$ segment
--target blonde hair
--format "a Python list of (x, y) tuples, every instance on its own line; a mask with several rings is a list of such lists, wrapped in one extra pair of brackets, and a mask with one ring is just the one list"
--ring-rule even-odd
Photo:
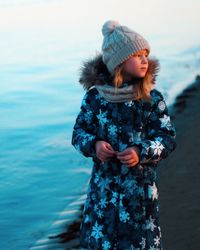
[[(153, 86), (152, 79), (153, 81), (152, 75), (147, 72), (144, 78), (139, 78), (132, 80), (135, 82), (133, 82), (135, 97), (136, 100), (140, 100), (141, 99), (147, 101), (151, 101), (151, 97), (150, 92), (152, 90)], [(113, 75), (113, 80), (112, 80), (115, 87), (117, 88), (121, 86), (123, 82), (123, 64), (121, 64), (116, 67), (116, 68)]]

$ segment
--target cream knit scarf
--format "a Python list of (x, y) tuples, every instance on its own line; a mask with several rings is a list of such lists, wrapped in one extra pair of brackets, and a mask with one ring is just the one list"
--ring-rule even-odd
[(133, 100), (137, 97), (136, 96), (134, 89), (134, 86), (132, 85), (125, 86), (123, 87), (117, 88), (113, 86), (107, 85), (109, 84), (105, 84), (103, 85), (95, 85), (96, 88), (101, 96), (105, 98), (108, 102), (118, 103), (123, 102), (128, 102)]

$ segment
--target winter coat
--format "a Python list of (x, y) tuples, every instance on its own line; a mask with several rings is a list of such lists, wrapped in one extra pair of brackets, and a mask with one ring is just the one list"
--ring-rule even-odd
[[(160, 161), (165, 158), (175, 149), (176, 145), (175, 139), (176, 133), (175, 129), (170, 120), (167, 106), (162, 94), (156, 89), (151, 90), (152, 99), (150, 103), (145, 101), (140, 100), (118, 103), (107, 102), (99, 93), (95, 87), (95, 84), (104, 84), (106, 77), (108, 81), (109, 76), (105, 74), (101, 56), (98, 56), (84, 64), (80, 81), (87, 90), (82, 101), (80, 113), (78, 115), (73, 129), (72, 140), (73, 146), (86, 157), (92, 157), (93, 165), (91, 176), (88, 187), (87, 196), (84, 206), (83, 217), (80, 229), (80, 238), (81, 246), (87, 249), (120, 250), (134, 250), (138, 249), (153, 250), (162, 249), (161, 229), (159, 223), (158, 185), (157, 184), (157, 166)], [(115, 157), (108, 161), (103, 163), (98, 159), (95, 153), (95, 143), (99, 140), (103, 140), (111, 144), (114, 150), (118, 151), (122, 151), (128, 147), (137, 146), (140, 148), (140, 161), (135, 167), (129, 167), (123, 164)], [(149, 59), (149, 69), (148, 73), (155, 77), (158, 70), (158, 61)]]

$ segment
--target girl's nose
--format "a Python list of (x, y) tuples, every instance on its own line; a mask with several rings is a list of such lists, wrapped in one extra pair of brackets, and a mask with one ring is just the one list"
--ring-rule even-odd
[(142, 63), (146, 64), (148, 61), (146, 56), (145, 55), (141, 55), (141, 57)]

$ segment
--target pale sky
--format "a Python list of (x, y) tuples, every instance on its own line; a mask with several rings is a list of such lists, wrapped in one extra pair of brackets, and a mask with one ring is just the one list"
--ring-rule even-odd
[(49, 31), (73, 31), (74, 33), (83, 32), (94, 30), (99, 31), (103, 23), (103, 22), (109, 19), (116, 19), (122, 24), (129, 26), (136, 30), (146, 34), (168, 33), (169, 29), (173, 33), (187, 34), (187, 32), (191, 32), (194, 34), (198, 32), (200, 4), (200, 0), (150, 0), (137, 1), (131, 0), (83, 0), (29, 0), (0, 0), (0, 31), (25, 30), (32, 30), (39, 29)]
[(6, 61), (6, 58), (14, 53), (21, 53), (22, 48), (29, 50), (34, 47), (42, 50), (44, 48), (39, 43), (47, 44), (49, 47), (51, 43), (57, 43), (57, 48), (54, 44), (54, 48), (60, 49), (64, 46), (70, 50), (81, 45), (83, 49), (89, 44), (93, 45), (92, 50), (96, 49), (99, 51), (102, 39), (101, 29), (104, 22), (108, 20), (116, 20), (123, 25), (126, 25), (144, 36), (150, 43), (154, 49), (167, 49), (173, 51), (173, 47), (182, 49), (200, 44), (200, 33), (199, 29), (200, 17), (200, 0), (144, 0), (142, 1), (136, 0), (78, 0), (0, 0), (0, 34), (1, 36), (0, 45), (3, 51), (2, 57), (2, 61)]

